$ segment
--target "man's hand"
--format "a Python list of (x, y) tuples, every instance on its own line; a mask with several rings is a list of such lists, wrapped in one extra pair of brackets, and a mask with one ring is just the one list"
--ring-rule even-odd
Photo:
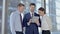
[(23, 27), (23, 33), (25, 34), (26, 27)]
[(32, 20), (31, 18), (27, 24), (30, 25), (30, 24), (32, 21)]
[(32, 19), (30, 19), (28, 23), (30, 24), (32, 21)]

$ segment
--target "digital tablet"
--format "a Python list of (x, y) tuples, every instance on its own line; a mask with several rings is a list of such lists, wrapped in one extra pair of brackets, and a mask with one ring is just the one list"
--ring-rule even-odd
[(37, 16), (33, 16), (31, 20), (32, 20), (32, 24), (33, 23), (40, 18)]

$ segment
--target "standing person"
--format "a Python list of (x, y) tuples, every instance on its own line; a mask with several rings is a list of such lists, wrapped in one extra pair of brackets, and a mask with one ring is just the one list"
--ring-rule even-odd
[(25, 7), (24, 4), (20, 3), (17, 5), (17, 11), (13, 12), (10, 16), (10, 25), (11, 33), (14, 34), (23, 34), (22, 27), (22, 25), (24, 14), (23, 15), (24, 7)]
[(52, 24), (50, 23), (52, 23), (51, 19), (47, 16), (44, 8), (42, 7), (41, 6), (38, 10), (39, 15), (42, 16), (41, 22), (42, 26), (41, 24), (42, 34), (51, 34), (51, 32), (50, 32), (52, 28)]
[(38, 14), (34, 12), (36, 5), (33, 3), (31, 3), (30, 6), (30, 12), (26, 14), (25, 15), (23, 20), (23, 24), (24, 26), (22, 27), (26, 27), (25, 34), (39, 34), (38, 29), (38, 27), (41, 27), (41, 23), (40, 19), (38, 19), (33, 23), (31, 19), (32, 19), (33, 15), (34, 16), (40, 17), (39, 16)]

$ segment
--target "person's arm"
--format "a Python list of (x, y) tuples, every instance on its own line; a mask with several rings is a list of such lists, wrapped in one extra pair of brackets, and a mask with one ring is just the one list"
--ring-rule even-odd
[(50, 17), (47, 17), (47, 22), (49, 26), (50, 30), (52, 30), (52, 22)]
[(14, 21), (14, 16), (13, 12), (10, 16), (10, 29), (12, 34), (16, 34), (15, 30)]
[(35, 19), (37, 20), (35, 21), (38, 27), (41, 27), (41, 22), (40, 17), (39, 19)]
[(23, 27), (23, 33), (25, 34), (26, 28), (27, 27)]
[(24, 16), (23, 21), (23, 27), (26, 27), (27, 26), (26, 22), (27, 22), (26, 16)]
[(28, 18), (27, 20), (28, 16), (25, 15), (23, 21), (23, 27), (28, 27), (30, 24)]
[(25, 34), (26, 27), (30, 24), (26, 22), (28, 22), (28, 21), (26, 17), (26, 14), (23, 19), (23, 33)]
[(31, 22), (32, 22), (31, 18), (27, 24), (29, 27)]
[(38, 13), (37, 15), (39, 18), (37, 24), (38, 27), (41, 27), (41, 23), (40, 16)]

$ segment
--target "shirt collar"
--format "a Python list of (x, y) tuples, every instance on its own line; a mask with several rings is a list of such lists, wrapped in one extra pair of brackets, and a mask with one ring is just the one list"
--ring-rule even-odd
[(35, 14), (33, 13), (35, 12), (32, 13), (30, 10), (30, 14)]
[(20, 13), (19, 11), (16, 12), (19, 14), (23, 14), (24, 13)]

